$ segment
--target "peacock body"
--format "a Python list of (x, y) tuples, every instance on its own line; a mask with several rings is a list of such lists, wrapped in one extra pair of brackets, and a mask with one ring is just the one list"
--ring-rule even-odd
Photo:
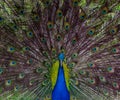
[(120, 100), (120, 0), (1, 0), (0, 3), (0, 100)]

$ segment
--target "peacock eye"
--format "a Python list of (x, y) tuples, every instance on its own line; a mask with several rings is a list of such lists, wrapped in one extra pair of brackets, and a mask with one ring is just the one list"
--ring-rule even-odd
[(74, 62), (70, 63), (67, 65), (71, 68), (72, 68), (76, 65), (75, 64)]
[(114, 68), (113, 68), (110, 66), (108, 66), (107, 71), (110, 73), (114, 73)]
[(17, 62), (15, 61), (10, 61), (10, 66), (16, 66)]
[(101, 76), (99, 76), (100, 81), (102, 82), (106, 82), (106, 81), (105, 77)]
[(29, 51), (31, 49), (28, 47), (23, 47), (23, 49), (21, 50), (25, 51)]
[(119, 87), (118, 83), (114, 82), (113, 83), (113, 87), (115, 88), (119, 88)]
[(95, 79), (89, 79), (89, 83), (91, 84), (95, 84), (96, 83)]
[(32, 64), (33, 62), (32, 58), (31, 60), (30, 58), (28, 61), (27, 59), (27, 64)]
[(37, 73), (41, 73), (43, 71), (39, 66), (36, 70)]
[(9, 27), (10, 27), (15, 31), (17, 31), (18, 30), (18, 26), (14, 23), (9, 23)]
[(49, 62), (45, 61), (44, 64), (46, 67), (50, 67), (51, 65)]
[(84, 12), (82, 11), (81, 13), (81, 9), (79, 15), (80, 20), (84, 20), (86, 16)]
[(50, 4), (50, 0), (45, 0), (44, 3), (47, 8)]
[(12, 27), (15, 31), (16, 29), (17, 31), (18, 27), (17, 25), (13, 25)]
[(48, 84), (47, 81), (43, 81), (42, 84), (42, 86), (46, 86)]
[(77, 57), (79, 55), (77, 53), (73, 53), (71, 57), (72, 59)]
[(92, 52), (96, 52), (98, 48), (97, 47), (93, 47), (95, 48), (92, 48)]
[(111, 33), (115, 33), (115, 30), (111, 30)]
[(0, 74), (4, 73), (3, 72), (3, 68), (0, 67)]
[(104, 95), (108, 96), (109, 94), (107, 90), (105, 90), (103, 91)]
[(116, 53), (117, 51), (117, 49), (116, 48), (112, 48), (112, 53)]
[(61, 10), (58, 10), (57, 12), (57, 16), (60, 17), (64, 16), (63, 15)]
[(84, 19), (84, 17), (86, 16), (82, 15), (81, 14), (80, 19)]
[(95, 33), (94, 29), (92, 29), (88, 31), (88, 35), (90, 35), (90, 36), (94, 35), (94, 31)]
[(48, 53), (45, 51), (43, 51), (43, 55), (47, 57), (48, 57)]
[(53, 27), (53, 23), (52, 22), (48, 22), (47, 25), (48, 29), (52, 29)]
[(64, 27), (66, 31), (70, 29), (70, 25), (67, 21), (64, 26)]
[(73, 0), (73, 6), (76, 6), (74, 7), (78, 6), (79, 3), (78, 0)]
[(10, 86), (12, 84), (12, 80), (6, 80), (5, 84), (6, 86)]
[(24, 73), (20, 73), (19, 75), (19, 79), (23, 79), (25, 76), (25, 74)]
[(91, 68), (96, 66), (91, 62), (89, 64), (88, 62), (88, 67), (92, 67)]
[(20, 10), (20, 14), (23, 15), (24, 14), (24, 10)]
[(46, 43), (46, 38), (42, 37), (41, 40), (42, 43)]
[(115, 34), (117, 32), (117, 28), (114, 28), (110, 30), (111, 35), (112, 34)]
[(87, 74), (86, 73), (86, 71), (82, 70), (80, 70), (80, 74), (83, 75)]
[(72, 42), (72, 46), (73, 44), (74, 46), (77, 41), (76, 38), (73, 38)]
[(101, 12), (103, 15), (104, 15), (108, 13), (108, 9), (105, 7), (104, 7)]
[(34, 37), (33, 36), (33, 33), (31, 32), (27, 32), (27, 36), (30, 38)]
[(106, 10), (102, 10), (102, 14), (106, 14), (108, 12)]
[(19, 90), (19, 86), (18, 85), (14, 87), (14, 91), (18, 91)]
[(34, 81), (35, 80), (30, 80), (29, 85), (33, 85)]
[(55, 56), (56, 52), (56, 51), (53, 47), (52, 51), (52, 55)]
[(36, 14), (35, 19), (38, 20), (39, 18), (38, 14), (37, 16)]
[(13, 47), (8, 47), (7, 51), (11, 53), (14, 53), (15, 52), (15, 48)]
[(33, 85), (34, 84), (34, 80), (30, 80), (29, 83), (29, 85)]
[(57, 41), (60, 41), (61, 40), (61, 36), (59, 35), (57, 35)]

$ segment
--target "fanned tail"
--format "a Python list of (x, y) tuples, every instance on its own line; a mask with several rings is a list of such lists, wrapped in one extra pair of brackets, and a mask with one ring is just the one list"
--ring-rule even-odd
[(71, 99), (74, 100), (108, 100), (108, 99), (112, 100), (118, 96), (120, 91), (120, 80), (119, 76), (120, 66), (119, 68), (120, 62), (120, 12), (119, 7), (120, 5), (119, 0), (110, 0), (110, 2), (107, 0), (68, 0), (10, 0), (1, 0), (0, 5), (0, 99), (3, 100), (3, 98), (7, 99), (20, 100), (24, 99), (27, 100), (47, 100), (51, 98), (52, 87), (50, 78), (52, 65), (56, 62), (59, 53), (64, 52), (66, 58), (64, 62), (68, 67), (70, 71), (70, 77), (69, 84)]

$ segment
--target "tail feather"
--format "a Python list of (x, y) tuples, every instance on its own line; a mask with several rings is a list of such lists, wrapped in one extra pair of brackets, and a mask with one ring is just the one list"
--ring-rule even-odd
[(51, 67), (55, 62), (58, 58), (57, 57), (60, 52), (64, 52), (66, 57), (64, 61), (68, 66), (70, 70), (70, 81), (69, 79), (71, 99), (73, 100), (81, 98), (81, 100), (106, 100), (108, 99), (113, 100), (117, 96), (119, 96), (120, 86), (119, 70), (120, 60), (120, 21), (119, 0), (112, 0), (108, 1), (100, 0), (102, 1), (96, 0), (34, 0), (1, 0), (0, 5), (0, 97), (1, 100), (4, 96), (7, 99), (11, 98), (14, 100), (22, 100), (23, 98), (31, 100), (41, 99), (40, 100), (47, 99), (51, 98), (52, 87), (50, 78), (51, 74)]

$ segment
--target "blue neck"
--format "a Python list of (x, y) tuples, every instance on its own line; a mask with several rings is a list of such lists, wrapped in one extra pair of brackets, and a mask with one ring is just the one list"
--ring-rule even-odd
[(57, 81), (53, 91), (52, 92), (52, 100), (70, 100), (70, 95), (68, 89), (67, 89), (65, 80), (63, 67), (60, 66), (59, 69)]

